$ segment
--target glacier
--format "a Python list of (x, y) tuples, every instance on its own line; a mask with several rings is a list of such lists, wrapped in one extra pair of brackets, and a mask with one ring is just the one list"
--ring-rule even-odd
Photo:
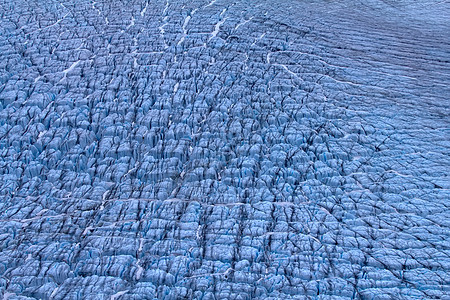
[(0, 299), (438, 299), (450, 299), (450, 24), (450, 2), (435, 0), (289, 1), (257, 0), (168, 0), (90, 1), (82, 0), (16, 1), (0, 0)]

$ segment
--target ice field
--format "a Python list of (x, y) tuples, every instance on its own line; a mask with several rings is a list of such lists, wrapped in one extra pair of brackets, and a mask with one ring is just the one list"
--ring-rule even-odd
[(0, 299), (440, 299), (450, 298), (450, 1), (408, 0), (210, 0), (24, 1), (0, 0)]

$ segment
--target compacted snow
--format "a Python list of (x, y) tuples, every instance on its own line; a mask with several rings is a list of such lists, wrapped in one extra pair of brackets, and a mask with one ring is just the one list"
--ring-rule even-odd
[(450, 5), (448, 1), (359, 1), (179, 0), (153, 1), (19, 1), (0, 0), (0, 298), (9, 299), (450, 299), (450, 184), (449, 177), (450, 163)]

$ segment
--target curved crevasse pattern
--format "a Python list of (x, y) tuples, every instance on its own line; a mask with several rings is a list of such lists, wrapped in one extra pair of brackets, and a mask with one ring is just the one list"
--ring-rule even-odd
[(4, 299), (154, 299), (448, 299), (450, 293), (449, 206), (449, 141), (450, 49), (448, 1), (233, 1), (227, 0), (191, 1), (0, 1), (0, 293)]

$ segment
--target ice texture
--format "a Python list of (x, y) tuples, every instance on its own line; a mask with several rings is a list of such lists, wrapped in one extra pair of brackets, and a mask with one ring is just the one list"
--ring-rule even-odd
[(450, 299), (450, 25), (450, 5), (448, 1), (407, 0), (389, 1), (264, 0), (58, 1), (0, 0), (0, 299)]

